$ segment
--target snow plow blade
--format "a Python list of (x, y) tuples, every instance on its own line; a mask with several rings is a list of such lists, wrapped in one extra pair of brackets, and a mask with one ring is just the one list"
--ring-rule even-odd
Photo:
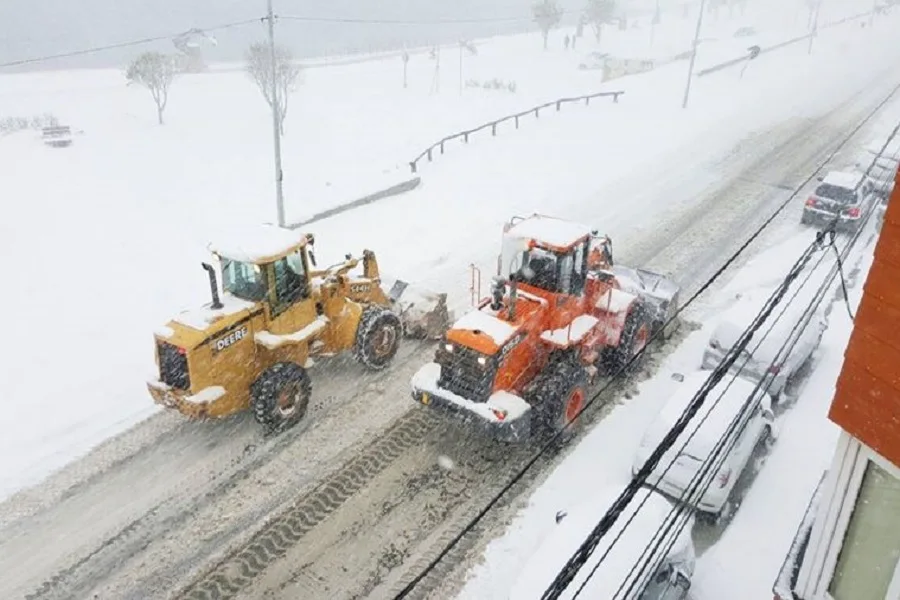
[[(679, 307), (680, 286), (673, 281), (659, 274), (645, 269), (628, 267), (617, 265), (611, 269), (626, 290), (643, 298), (651, 312), (652, 331), (654, 336), (659, 330), (663, 330), (662, 337), (667, 340), (675, 331), (678, 325), (677, 319), (672, 320)], [(671, 319), (672, 322), (665, 326)]]
[(411, 286), (406, 282), (398, 279), (393, 282), (388, 293), (393, 308), (400, 318), (405, 336), (413, 338), (437, 340), (442, 338), (452, 321), (452, 315), (447, 306), (447, 293), (439, 294)]

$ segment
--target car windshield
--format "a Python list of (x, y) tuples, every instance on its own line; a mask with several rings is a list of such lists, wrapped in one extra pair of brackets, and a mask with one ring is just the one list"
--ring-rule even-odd
[(260, 301), (265, 299), (267, 291), (264, 270), (259, 265), (222, 258), (223, 290), (239, 298), (250, 301)]
[(856, 202), (857, 198), (855, 191), (850, 189), (825, 183), (823, 183), (816, 188), (815, 193), (816, 196), (844, 204), (852, 204)]

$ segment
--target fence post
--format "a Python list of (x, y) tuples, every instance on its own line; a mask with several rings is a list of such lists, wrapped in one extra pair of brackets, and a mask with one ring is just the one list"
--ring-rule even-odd
[(492, 136), (496, 136), (497, 124), (497, 122), (493, 122), (495, 123), (492, 123)]
[(614, 93), (613, 100), (614, 103), (618, 103), (618, 101), (619, 93), (617, 92), (618, 93)]
[(444, 153), (444, 150), (445, 140), (441, 140), (440, 145), (440, 152), (443, 156)]
[(560, 111), (561, 105), (562, 104), (561, 100), (558, 100), (556, 103), (556, 108), (557, 112)]
[(411, 161), (409, 164), (412, 173), (415, 174), (417, 171), (417, 166), (416, 161)]
[(540, 108), (535, 108), (534, 111), (535, 117), (538, 118), (539, 118), (539, 112)]
[(429, 148), (427, 152), (427, 157), (429, 162), (432, 162), (433, 158), (432, 157), (433, 146), (432, 148)]
[(585, 96), (585, 104), (587, 107), (590, 103), (590, 96)]
[(466, 143), (468, 143), (469, 139), (469, 132), (465, 132), (463, 136), (465, 144)]
[(515, 127), (518, 131), (519, 127), (519, 115), (515, 115), (515, 119), (514, 117), (515, 123)]

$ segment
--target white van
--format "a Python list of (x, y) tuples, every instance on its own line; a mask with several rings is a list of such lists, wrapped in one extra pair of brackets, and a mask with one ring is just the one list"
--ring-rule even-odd
[[(672, 503), (652, 490), (643, 487), (632, 500), (561, 597), (571, 599), (621, 531), (621, 536), (585, 586), (580, 598), (634, 600), (686, 600), (696, 562), (696, 555), (691, 535), (695, 519), (691, 516), (677, 518)], [(573, 508), (542, 542), (539, 548), (519, 570), (519, 578), (508, 596), (510, 600), (537, 600), (624, 489), (623, 485), (605, 487)], [(674, 524), (658, 549), (643, 553), (655, 536), (674, 520)], [(627, 529), (624, 524), (636, 513)], [(633, 588), (626, 596), (625, 592), (633, 583)], [(638, 508), (646, 498), (646, 504)]]
[[(674, 499), (693, 506), (716, 522), (730, 517), (734, 511), (731, 496), (736, 482), (749, 463), (754, 450), (759, 443), (769, 443), (775, 439), (774, 417), (769, 394), (755, 390), (756, 385), (743, 379), (727, 376), (707, 394), (703, 405), (653, 471), (647, 481), (648, 485)], [(633, 473), (638, 471), (682, 415), (697, 392), (709, 377), (710, 371), (698, 371), (684, 378), (645, 433), (633, 462)], [(720, 464), (711, 483), (700, 497), (683, 498), (693, 479), (702, 469), (743, 408), (748, 398), (759, 393), (760, 399), (749, 418), (738, 421), (739, 425), (731, 430), (723, 447), (731, 449), (722, 463), (720, 453), (714, 464)], [(713, 467), (706, 469), (703, 483), (709, 481)]]

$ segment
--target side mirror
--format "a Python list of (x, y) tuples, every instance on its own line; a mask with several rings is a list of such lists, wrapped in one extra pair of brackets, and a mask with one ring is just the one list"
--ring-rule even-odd
[(824, 177), (820, 175), (816, 177), (816, 179), (818, 182), (822, 182), (824, 181)]
[(769, 423), (774, 423), (775, 419), (775, 415), (771, 408), (763, 408), (761, 414), (762, 418)]
[(685, 591), (689, 590), (691, 586), (691, 578), (683, 568), (679, 567), (674, 567), (671, 582), (675, 587), (680, 588)]

